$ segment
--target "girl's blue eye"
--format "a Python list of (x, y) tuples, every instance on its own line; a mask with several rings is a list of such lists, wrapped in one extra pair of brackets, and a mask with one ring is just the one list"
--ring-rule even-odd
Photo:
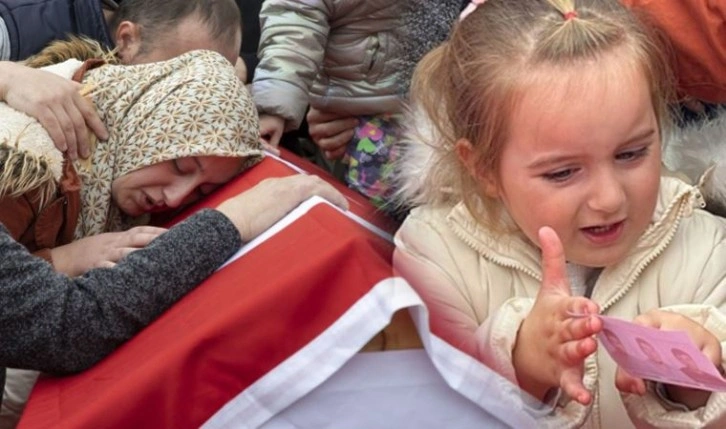
[(568, 168), (566, 169), (560, 170), (548, 173), (542, 175), (546, 180), (554, 182), (561, 182), (565, 181), (575, 174), (577, 170), (573, 168)]
[(639, 159), (645, 156), (649, 153), (649, 148), (650, 147), (646, 146), (641, 148), (633, 150), (624, 151), (616, 155), (616, 160), (629, 161)]

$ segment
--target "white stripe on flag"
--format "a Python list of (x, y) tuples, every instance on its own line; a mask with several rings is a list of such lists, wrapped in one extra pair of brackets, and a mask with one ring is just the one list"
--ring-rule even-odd
[(337, 371), (373, 337), (387, 325), (397, 310), (415, 305), (421, 305), (421, 299), (402, 278), (389, 278), (381, 281), (367, 294), (356, 302), (350, 309), (319, 336), (239, 394), (224, 406), (203, 425), (203, 429), (242, 428), (256, 428), (325, 381)]
[(303, 202), (297, 207), (290, 212), (253, 240), (245, 244), (221, 266), (218, 270), (224, 267), (252, 250), (285, 228), (304, 215), (315, 206), (319, 204), (324, 204), (334, 208), (346, 216), (380, 237), (389, 242), (393, 241), (392, 236), (381, 229), (363, 219), (351, 212), (342, 210), (319, 196), (313, 196)]
[(436, 369), (451, 388), (506, 425), (515, 428), (538, 428), (534, 416), (542, 411), (525, 399), (517, 386), (471, 357), (430, 333), (428, 323), (428, 312), (421, 299), (405, 280), (399, 277), (382, 280), (323, 333), (225, 405), (203, 425), (202, 429), (258, 428), (275, 415), (319, 386), (347, 363), (372, 337), (386, 326), (395, 312), (408, 307), (427, 353)]

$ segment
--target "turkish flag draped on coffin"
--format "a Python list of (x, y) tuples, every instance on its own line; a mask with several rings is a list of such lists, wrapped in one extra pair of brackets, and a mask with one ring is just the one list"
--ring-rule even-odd
[[(91, 369), (79, 375), (60, 378), (42, 377), (34, 389), (19, 428), (196, 428), (203, 424), (230, 400), (258, 381), (292, 356), (301, 357), (320, 368), (326, 355), (332, 362), (317, 375), (304, 371), (296, 377), (282, 376), (274, 383), (276, 391), (306, 391), (336, 370), (385, 325), (395, 309), (382, 311), (371, 301), (361, 310), (361, 298), (392, 277), (391, 256), (394, 247), (386, 236), (391, 224), (361, 197), (342, 187), (351, 202), (351, 211), (376, 226), (364, 226), (322, 201), (314, 201), (289, 216), (288, 225), (257, 242), (247, 252), (218, 271), (135, 337)], [(278, 159), (267, 159), (182, 215), (180, 219), (203, 207), (211, 207), (266, 178), (293, 174), (294, 170)], [(252, 411), (248, 423), (261, 422), (296, 398), (280, 402), (279, 398), (271, 397), (270, 403)], [(311, 351), (307, 345), (338, 321), (338, 337), (316, 342), (317, 350)], [(350, 322), (339, 324), (351, 313), (357, 313)]]

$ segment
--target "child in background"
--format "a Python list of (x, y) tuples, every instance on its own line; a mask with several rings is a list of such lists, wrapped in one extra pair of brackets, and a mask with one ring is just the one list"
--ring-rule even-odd
[(394, 34), (400, 24), (400, 18), (405, 2), (382, 0), (317, 0), (304, 2), (292, 0), (265, 0), (260, 13), (262, 30), (259, 49), (259, 60), (252, 86), (252, 91), (260, 116), (260, 129), (262, 137), (272, 146), (277, 146), (283, 132), (299, 129), (308, 105), (326, 111), (358, 118), (358, 124), (352, 140), (348, 143), (345, 161), (348, 165), (346, 180), (348, 184), (380, 205), (390, 194), (387, 179), (390, 175), (398, 117), (401, 107), (395, 59), (397, 50)]
[[(420, 135), (434, 137), (435, 142), (412, 144), (403, 156), (408, 160), (426, 159), (423, 169), (403, 163), (406, 202), (417, 205), (396, 235), (395, 265), (417, 290), (428, 306), (432, 333), (480, 360), (541, 401), (551, 397), (552, 411), (542, 418), (542, 425), (564, 427), (724, 427), (726, 423), (726, 395), (659, 384), (628, 376), (598, 346), (593, 336), (603, 328), (595, 312), (661, 329), (685, 331), (716, 366), (722, 366), (722, 343), (726, 338), (726, 221), (700, 209), (704, 203), (697, 188), (661, 174), (661, 142), (670, 125), (666, 102), (672, 98), (673, 83), (664, 55), (650, 32), (615, 0), (542, 0), (525, 2), (490, 0), (476, 6), (455, 26), (450, 40), (427, 55), (417, 68), (412, 89), (413, 100), (433, 125), (433, 133), (418, 125)], [(572, 317), (577, 312), (590, 317)]]

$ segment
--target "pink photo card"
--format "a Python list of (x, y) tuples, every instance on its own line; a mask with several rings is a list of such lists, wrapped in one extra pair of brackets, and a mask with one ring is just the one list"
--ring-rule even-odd
[(597, 337), (610, 355), (619, 366), (633, 376), (664, 383), (711, 391), (726, 391), (726, 382), (714, 365), (696, 346), (684, 331), (665, 331), (636, 324), (616, 318), (598, 315), (603, 323), (603, 328)]

